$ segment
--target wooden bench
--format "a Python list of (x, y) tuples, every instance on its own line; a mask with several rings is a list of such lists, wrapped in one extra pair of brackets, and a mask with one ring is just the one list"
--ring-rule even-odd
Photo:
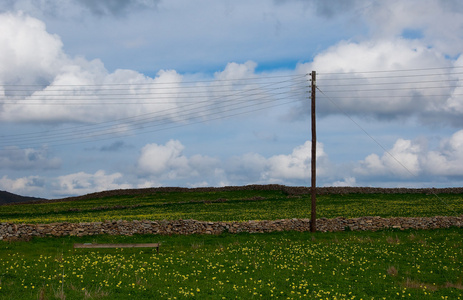
[(156, 248), (158, 253), (159, 253), (159, 248), (160, 244), (158, 243), (147, 243), (127, 244), (105, 244), (97, 243), (91, 244), (93, 243), (88, 243), (80, 244), (76, 243), (75, 245), (74, 243), (74, 249), (77, 248)]

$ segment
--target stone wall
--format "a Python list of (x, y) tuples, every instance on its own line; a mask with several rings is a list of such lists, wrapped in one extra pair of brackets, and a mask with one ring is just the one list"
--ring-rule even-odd
[[(128, 221), (122, 220), (114, 221), (79, 223), (26, 224), (0, 223), (0, 240), (27, 240), (33, 237), (60, 236), (83, 236), (103, 234), (116, 235), (151, 234), (167, 235), (176, 234), (186, 235), (193, 234), (219, 234), (223, 232), (237, 233), (241, 232), (260, 233), (278, 231), (310, 231), (310, 219), (285, 219), (283, 220), (235, 222), (209, 222), (192, 220), (156, 221), (143, 220)], [(394, 218), (366, 217), (347, 219), (340, 217), (332, 219), (321, 218), (317, 220), (317, 231), (328, 232), (349, 230), (362, 231), (373, 231), (391, 228), (398, 229), (430, 229), (454, 227), (463, 227), (463, 215), (458, 217), (441, 217), (443, 216), (412, 218), (398, 217)]]

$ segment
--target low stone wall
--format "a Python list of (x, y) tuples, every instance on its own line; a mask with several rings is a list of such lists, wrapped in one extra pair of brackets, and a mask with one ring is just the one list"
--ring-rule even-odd
[[(154, 221), (145, 220), (139, 221), (127, 221), (123, 220), (113, 221), (81, 223), (24, 224), (6, 223), (0, 223), (0, 240), (27, 240), (33, 237), (58, 236), (83, 236), (104, 234), (115, 235), (151, 234), (167, 235), (178, 234), (184, 235), (195, 234), (219, 234), (224, 232), (237, 233), (241, 232), (258, 233), (281, 231), (310, 231), (310, 219), (285, 219), (283, 220), (235, 222), (208, 222), (192, 220)], [(463, 215), (458, 217), (444, 217), (440, 216), (432, 217), (411, 218), (399, 217), (394, 218), (366, 217), (347, 219), (340, 217), (332, 219), (321, 218), (317, 220), (317, 231), (328, 232), (349, 230), (360, 231), (373, 231), (391, 228), (398, 229), (432, 229), (454, 227), (463, 227)]]

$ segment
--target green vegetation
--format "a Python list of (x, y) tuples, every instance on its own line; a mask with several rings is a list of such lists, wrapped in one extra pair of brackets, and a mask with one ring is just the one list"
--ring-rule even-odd
[[(418, 231), (414, 230), (398, 231), (318, 233), (280, 232), (265, 234), (236, 234), (177, 236), (162, 236), (156, 235), (63, 237), (35, 238), (30, 241), (0, 242), (0, 299), (255, 299), (463, 299), (463, 228)], [(234, 221), (295, 218), (308, 218), (310, 214), (310, 195), (289, 195), (281, 191), (220, 191), (216, 192), (175, 192), (125, 196), (115, 196), (97, 199), (7, 206), (0, 206), (0, 222), (35, 223), (98, 221), (125, 219), (194, 219), (208, 221)], [(461, 215), (463, 211), (463, 196), (459, 194), (426, 195), (422, 194), (345, 194), (345, 195), (318, 195), (318, 217), (409, 216)], [(161, 242), (160, 254), (153, 249), (73, 249), (73, 243), (134, 243)]]
[[(204, 221), (227, 221), (270, 220), (294, 218), (308, 218), (310, 214), (310, 195), (291, 196), (281, 191), (248, 191), (182, 192), (156, 193), (145, 195), (117, 196), (95, 199), (48, 203), (5, 206), (0, 206), (0, 222), (30, 223), (83, 222), (113, 220), (135, 220), (192, 219)], [(463, 211), (463, 194), (441, 194), (437, 195), (415, 194), (352, 194), (338, 195), (332, 194), (317, 196), (317, 217), (333, 218), (339, 216), (350, 218), (365, 216), (398, 217), (414, 217), (444, 215), (461, 215)]]
[[(403, 231), (316, 233), (283, 232), (268, 234), (224, 234), (217, 236), (108, 236), (45, 238), (24, 242), (0, 242), (0, 299), (257, 299), (428, 299), (463, 299), (463, 229), (452, 228), (428, 231)], [(72, 243), (99, 242), (154, 242), (162, 242), (160, 254), (151, 249), (72, 249)]]

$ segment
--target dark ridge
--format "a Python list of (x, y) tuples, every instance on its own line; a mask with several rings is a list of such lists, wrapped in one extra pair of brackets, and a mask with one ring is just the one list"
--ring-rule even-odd
[(15, 203), (23, 204), (29, 202), (45, 201), (49, 201), (47, 199), (34, 197), (21, 196), (19, 195), (4, 191), (0, 191), (0, 205), (10, 204)]
[[(312, 188), (308, 187), (301, 187), (287, 186), (275, 184), (267, 185), (255, 185), (237, 186), (215, 187), (183, 188), (185, 187), (163, 187), (135, 189), (126, 189), (112, 190), (92, 193), (81, 196), (50, 200), (37, 198), (35, 201), (30, 201), (23, 203), (10, 203), (6, 205), (25, 204), (32, 204), (43, 203), (77, 201), (91, 199), (97, 199), (116, 196), (143, 195), (158, 193), (175, 192), (209, 192), (232, 191), (255, 190), (262, 190), (282, 191), (290, 195), (297, 195), (310, 194)], [(463, 187), (449, 188), (387, 188), (365, 187), (317, 187), (317, 195), (334, 194), (351, 194), (355, 193), (362, 194), (414, 194), (418, 193), (425, 194), (463, 194)]]

